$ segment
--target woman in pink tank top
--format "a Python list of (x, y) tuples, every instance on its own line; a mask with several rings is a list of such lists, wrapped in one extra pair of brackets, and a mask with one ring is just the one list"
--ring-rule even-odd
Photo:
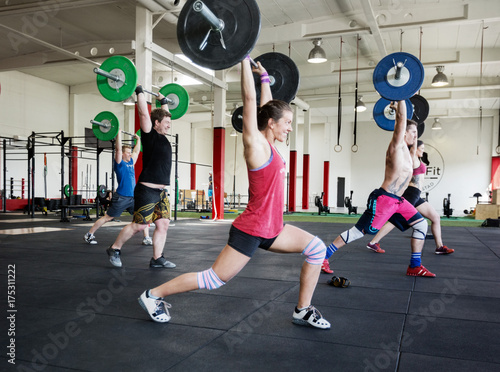
[(249, 56), (241, 64), (242, 77), (241, 84), (243, 107), (243, 120), (242, 137), (244, 148), (244, 156), (248, 170), (250, 199), (247, 208), (233, 223), (230, 230), (228, 242), (210, 268), (203, 271), (184, 274), (155, 288), (145, 291), (139, 298), (140, 303), (154, 321), (167, 322), (171, 319), (168, 310), (171, 306), (164, 301), (164, 297), (174, 294), (199, 289), (216, 289), (225, 284), (242, 270), (249, 261), (257, 248), (279, 253), (298, 253), (305, 255), (305, 262), (301, 267), (299, 297), (291, 319), (294, 324), (309, 326), (321, 329), (330, 329), (330, 324), (311, 303), (312, 298), (326, 253), (326, 246), (319, 238), (297, 227), (283, 224), (284, 196), (284, 182), (286, 171), (285, 161), (274, 146), (276, 141), (284, 142), (292, 128), (293, 113), (288, 103), (272, 99), (268, 73), (258, 62), (253, 72), (260, 74), (261, 86), (261, 106), (257, 112), (256, 91)]

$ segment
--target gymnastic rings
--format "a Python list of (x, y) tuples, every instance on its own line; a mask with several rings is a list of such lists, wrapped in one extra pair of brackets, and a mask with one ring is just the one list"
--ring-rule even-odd
[(337, 152), (341, 152), (342, 150), (342, 146), (339, 144), (338, 144), (334, 146), (334, 151)]
[(355, 153), (358, 151), (358, 147), (355, 143), (353, 146), (352, 144), (351, 151)]

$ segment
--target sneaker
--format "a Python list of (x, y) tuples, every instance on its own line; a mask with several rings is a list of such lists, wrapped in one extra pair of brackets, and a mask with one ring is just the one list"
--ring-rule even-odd
[(148, 246), (152, 246), (153, 244), (152, 238), (148, 236), (149, 237), (144, 237), (143, 242), (142, 240), (142, 244)]
[(176, 266), (175, 264), (171, 262), (166, 260), (163, 255), (157, 259), (151, 258), (150, 263), (150, 267), (155, 268), (175, 268)]
[(409, 266), (406, 274), (408, 276), (413, 276), (432, 277), (436, 277), (436, 275), (427, 270), (422, 264), (421, 266), (413, 267), (413, 268)]
[(435, 253), (435, 254), (439, 255), (446, 254), (450, 254), (454, 252), (454, 249), (451, 249), (444, 245), (439, 248), (436, 248)]
[(375, 252), (376, 253), (385, 253), (385, 250), (381, 248), (379, 243), (373, 243), (375, 244), (368, 243), (366, 247), (371, 250)]
[(164, 301), (163, 298), (155, 297), (149, 294), (149, 290), (145, 290), (138, 299), (139, 303), (144, 310), (147, 311), (152, 320), (156, 322), (164, 323), (168, 322), (171, 318), (167, 309), (171, 308), (171, 305)]
[(121, 250), (117, 249), (114, 249), (110, 246), (106, 251), (109, 257), (109, 260), (112, 265), (116, 267), (122, 267), (122, 263), (120, 258)]
[(84, 237), (84, 241), (88, 243), (89, 244), (93, 245), (97, 244), (97, 240), (96, 242), (95, 237), (92, 233), (88, 232), (89, 233), (86, 233)]
[(321, 267), (321, 271), (328, 274), (332, 274), (333, 272), (329, 265), (329, 261), (326, 259), (325, 258)]
[(328, 321), (323, 318), (321, 314), (314, 306), (311, 305), (306, 308), (300, 311), (296, 306), (293, 314), (293, 318), (292, 322), (295, 324), (309, 326), (322, 329), (329, 329), (331, 325)]

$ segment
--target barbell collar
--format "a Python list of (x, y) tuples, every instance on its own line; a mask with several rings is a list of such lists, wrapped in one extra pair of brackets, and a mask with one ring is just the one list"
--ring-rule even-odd
[(92, 119), (91, 121), (90, 119), (90, 123), (93, 124), (106, 128), (108, 128), (111, 126), (108, 124), (104, 124), (98, 121)]
[(215, 15), (201, 0), (198, 0), (193, 3), (193, 10), (200, 13), (210, 24), (213, 30), (221, 32), (224, 28), (224, 22)]
[(94, 68), (93, 71), (97, 74), (103, 76), (116, 82), (122, 81), (122, 79), (116, 75), (111, 74), (106, 71), (103, 70), (98, 68)]

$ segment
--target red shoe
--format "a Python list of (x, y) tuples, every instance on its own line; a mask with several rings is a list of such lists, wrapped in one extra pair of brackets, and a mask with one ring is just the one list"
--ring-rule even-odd
[(450, 254), (454, 252), (454, 249), (451, 249), (444, 245), (439, 248), (436, 248), (435, 253), (435, 254), (439, 255), (446, 254)]
[(326, 259), (325, 258), (321, 267), (321, 271), (325, 272), (323, 273), (332, 274), (333, 272), (329, 265), (329, 261)]
[(385, 250), (381, 248), (379, 243), (373, 243), (375, 244), (368, 243), (366, 247), (371, 250), (375, 252), (376, 253), (385, 253)]
[(413, 276), (432, 277), (436, 277), (436, 275), (427, 270), (422, 264), (421, 266), (415, 267), (408, 267), (406, 275), (409, 276)]

